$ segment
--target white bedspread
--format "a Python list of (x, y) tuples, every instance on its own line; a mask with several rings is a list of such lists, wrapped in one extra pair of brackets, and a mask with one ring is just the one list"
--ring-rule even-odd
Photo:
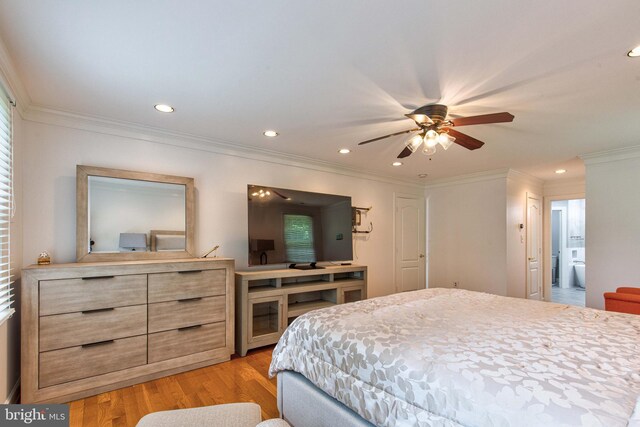
[(318, 387), (376, 425), (461, 426), (626, 426), (631, 418), (640, 393), (640, 316), (628, 315), (453, 289), (427, 289), (317, 310), (300, 317), (287, 329), (274, 351), (270, 371), (271, 376), (284, 369), (300, 372)]

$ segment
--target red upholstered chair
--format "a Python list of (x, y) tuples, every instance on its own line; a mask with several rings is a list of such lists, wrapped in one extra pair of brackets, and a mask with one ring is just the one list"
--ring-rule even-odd
[(628, 287), (620, 287), (614, 292), (608, 292), (604, 293), (605, 303), (605, 310), (633, 314), (640, 314), (640, 288)]

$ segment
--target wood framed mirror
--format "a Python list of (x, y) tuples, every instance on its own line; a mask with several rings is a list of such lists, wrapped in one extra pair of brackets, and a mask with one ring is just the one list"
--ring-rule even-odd
[(194, 258), (195, 194), (193, 178), (130, 171), (90, 166), (78, 165), (76, 169), (76, 254), (78, 262), (124, 261), (189, 258)]

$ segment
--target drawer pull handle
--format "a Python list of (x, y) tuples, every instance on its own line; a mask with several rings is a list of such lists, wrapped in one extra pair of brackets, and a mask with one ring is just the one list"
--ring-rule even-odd
[(182, 274), (189, 274), (200, 273), (203, 271), (201, 270), (190, 270), (186, 271), (180, 271), (177, 273)]
[(106, 279), (112, 279), (116, 277), (114, 276), (97, 276), (93, 277), (82, 277), (82, 280), (89, 280)]
[(106, 341), (94, 342), (96, 343), (85, 344), (80, 347), (84, 348), (88, 348), (96, 346), (109, 344), (114, 343), (114, 340), (104, 340)]
[(193, 325), (195, 326), (190, 326), (186, 327), (178, 328), (178, 331), (184, 331), (194, 329), (200, 328), (203, 326), (201, 325)]
[(80, 313), (85, 314), (89, 314), (94, 313), (112, 311), (116, 309), (114, 308), (100, 308), (102, 309), (85, 310)]
[(176, 300), (181, 303), (186, 302), (190, 302), (202, 300), (202, 297), (194, 297), (196, 298), (191, 298)]

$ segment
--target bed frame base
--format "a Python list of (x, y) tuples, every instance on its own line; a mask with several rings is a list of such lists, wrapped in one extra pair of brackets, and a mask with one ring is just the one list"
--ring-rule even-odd
[(371, 427), (374, 426), (362, 418), (352, 410), (325, 393), (300, 374), (292, 371), (284, 371), (277, 374), (277, 402), (281, 417), (294, 427), (333, 427), (340, 426)]

